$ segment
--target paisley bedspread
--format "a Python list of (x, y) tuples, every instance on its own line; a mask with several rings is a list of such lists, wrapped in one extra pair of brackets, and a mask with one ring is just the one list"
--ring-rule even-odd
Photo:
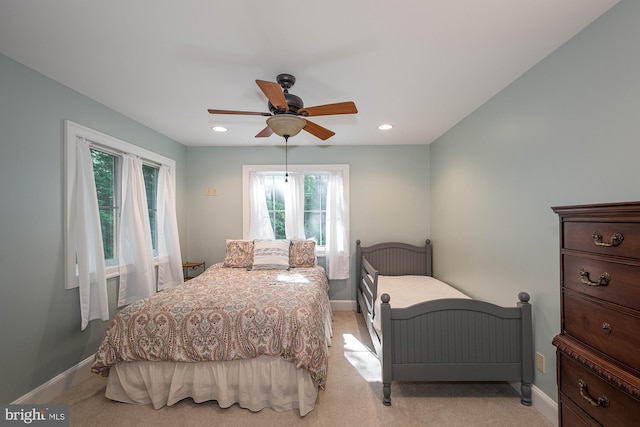
[(314, 382), (324, 388), (328, 363), (328, 338), (325, 334), (325, 321), (329, 312), (328, 283), (323, 267), (252, 271), (238, 268), (225, 268), (217, 264), (180, 287), (163, 291), (147, 299), (131, 304), (120, 311), (111, 322), (95, 356), (91, 371), (107, 377), (112, 365), (122, 361), (162, 361), (189, 362), (249, 359), (262, 355), (279, 356), (309, 371)]

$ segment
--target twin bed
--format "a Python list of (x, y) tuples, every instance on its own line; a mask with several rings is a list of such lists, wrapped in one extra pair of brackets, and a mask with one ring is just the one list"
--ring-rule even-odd
[(515, 307), (502, 307), (486, 302), (474, 300), (444, 283), (432, 277), (432, 247), (428, 239), (423, 247), (418, 247), (402, 243), (382, 243), (364, 248), (358, 239), (356, 248), (357, 276), (357, 310), (362, 313), (382, 368), (383, 404), (391, 405), (391, 381), (520, 381), (522, 405), (531, 405), (531, 384), (533, 380), (533, 355), (532, 316), (529, 295), (523, 292), (518, 295), (519, 301)]
[[(237, 404), (254, 412), (269, 407), (279, 411), (298, 408), (302, 417), (314, 408), (319, 388), (324, 388), (328, 366), (328, 348), (331, 338), (331, 311), (328, 296), (328, 282), (324, 269), (317, 266), (313, 241), (300, 241), (272, 246), (276, 242), (239, 241), (227, 241), (227, 254), (223, 263), (216, 264), (178, 288), (167, 290), (125, 307), (112, 320), (98, 350), (91, 371), (108, 377), (106, 397), (120, 402), (146, 404), (159, 408), (190, 397), (197, 402), (216, 400), (222, 408)], [(527, 293), (521, 293), (516, 307), (505, 308), (472, 299), (432, 277), (431, 248), (429, 241), (422, 247), (399, 243), (385, 243), (363, 248), (358, 240), (356, 249), (357, 311), (362, 312), (382, 367), (383, 403), (390, 406), (391, 381), (521, 381), (522, 404), (530, 405), (533, 371), (531, 307)], [(431, 294), (424, 297), (426, 302), (417, 302), (423, 289), (430, 289)]]

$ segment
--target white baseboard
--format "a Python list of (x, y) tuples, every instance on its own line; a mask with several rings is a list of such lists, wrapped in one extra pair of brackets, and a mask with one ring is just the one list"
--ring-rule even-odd
[(556, 402), (534, 385), (532, 388), (532, 406), (534, 407), (546, 418), (555, 426), (559, 425), (558, 424), (558, 405)]
[(357, 309), (357, 304), (355, 300), (330, 300), (331, 308), (334, 311), (356, 311)]
[(91, 366), (94, 360), (94, 356), (92, 355), (69, 369), (16, 400), (11, 404), (45, 404), (77, 384), (88, 378), (91, 374)]
[[(557, 427), (558, 423), (558, 406), (556, 402), (534, 385), (532, 385), (532, 406), (546, 418), (550, 422)], [(520, 394), (520, 382), (510, 383)]]

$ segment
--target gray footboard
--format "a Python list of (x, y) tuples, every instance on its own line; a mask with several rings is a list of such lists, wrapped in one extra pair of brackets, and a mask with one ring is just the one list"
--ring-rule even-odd
[(382, 295), (381, 315), (382, 329), (380, 359), (382, 367), (383, 403), (390, 406), (391, 381), (521, 381), (522, 404), (531, 406), (531, 384), (533, 380), (533, 348), (531, 307), (528, 293), (521, 292), (516, 307), (502, 307), (482, 301), (461, 299), (443, 299), (426, 302), (402, 309), (392, 309), (389, 294)]

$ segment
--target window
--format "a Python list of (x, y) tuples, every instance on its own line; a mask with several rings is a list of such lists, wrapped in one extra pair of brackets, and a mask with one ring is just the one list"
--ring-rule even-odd
[[(118, 276), (118, 243), (117, 239), (119, 226), (121, 199), (121, 171), (123, 155), (128, 154), (136, 155), (143, 160), (143, 172), (154, 256), (157, 256), (158, 243), (157, 236), (157, 220), (158, 178), (160, 165), (167, 165), (173, 170), (175, 166), (175, 161), (128, 143), (68, 121), (65, 123), (66, 175), (66, 189), (67, 209), (66, 216), (67, 232), (69, 228), (69, 209), (71, 186), (75, 178), (75, 146), (77, 138), (82, 138), (90, 142), (91, 151), (101, 227), (105, 261), (107, 268), (107, 277)], [(66, 262), (66, 288), (77, 287), (75, 265), (75, 249), (66, 243), (70, 239), (65, 239)]]
[[(98, 202), (105, 259), (107, 265), (116, 265), (118, 255), (116, 241), (118, 226), (120, 199), (120, 188), (119, 184), (120, 170), (120, 156), (105, 151), (99, 148), (92, 148), (91, 151)], [(157, 255), (157, 185), (159, 167), (145, 164), (142, 167), (145, 186), (154, 255)]]
[(276, 239), (286, 239), (285, 226), (284, 187), (285, 183), (281, 175), (278, 177), (271, 175), (265, 177), (265, 195), (269, 216), (274, 233)]
[(91, 149), (98, 204), (105, 257), (107, 265), (115, 264), (116, 260), (116, 252), (115, 237), (117, 233), (117, 228), (118, 208), (116, 204), (118, 197), (117, 193), (116, 178), (119, 175), (116, 169), (119, 165), (116, 156), (96, 149)]
[[(349, 195), (349, 165), (288, 165), (288, 171), (304, 174), (304, 230), (306, 238), (316, 240), (318, 244), (318, 255), (323, 256), (326, 243), (327, 195), (329, 173), (341, 171), (344, 183), (344, 195), (345, 203), (348, 207)], [(285, 226), (285, 213), (284, 200), (285, 186), (290, 184), (285, 181), (284, 165), (244, 165), (243, 170), (243, 238), (249, 238), (251, 217), (250, 188), (250, 173), (259, 172), (265, 179), (265, 196), (269, 215), (276, 239), (286, 239)]]
[(144, 164), (142, 168), (146, 191), (148, 209), (152, 242), (152, 246), (154, 251), (154, 255), (157, 255), (157, 197), (158, 177), (159, 167)]
[[(324, 247), (326, 242), (326, 205), (327, 183), (327, 175), (320, 173), (304, 174), (304, 223), (305, 237), (316, 241), (319, 246)], [(267, 208), (276, 239), (286, 239), (285, 226), (284, 187), (289, 184), (284, 179), (282, 174), (276, 175), (265, 175), (265, 195), (267, 203)]]

